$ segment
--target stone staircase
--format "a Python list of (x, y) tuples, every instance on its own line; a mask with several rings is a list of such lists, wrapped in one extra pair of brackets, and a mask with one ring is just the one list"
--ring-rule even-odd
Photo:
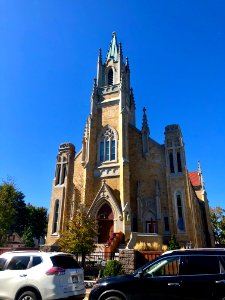
[(104, 252), (105, 246), (105, 244), (96, 244), (96, 247), (93, 253), (100, 253)]

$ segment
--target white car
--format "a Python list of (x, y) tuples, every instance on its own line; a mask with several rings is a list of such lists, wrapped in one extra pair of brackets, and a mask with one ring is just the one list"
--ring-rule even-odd
[(11, 252), (7, 252), (0, 255), (0, 300), (48, 300), (72, 297), (75, 299), (84, 299), (86, 291), (84, 280), (84, 272), (72, 255), (66, 253), (58, 252), (21, 251), (13, 251)]

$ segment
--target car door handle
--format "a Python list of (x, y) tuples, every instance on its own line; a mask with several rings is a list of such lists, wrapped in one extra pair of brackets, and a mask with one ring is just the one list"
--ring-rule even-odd
[(181, 285), (177, 282), (173, 282), (175, 283), (168, 283), (168, 286), (179, 286)]
[(20, 274), (20, 277), (26, 277), (28, 275), (26, 274)]
[(225, 280), (217, 280), (219, 281), (215, 281), (215, 283), (221, 283), (225, 284)]

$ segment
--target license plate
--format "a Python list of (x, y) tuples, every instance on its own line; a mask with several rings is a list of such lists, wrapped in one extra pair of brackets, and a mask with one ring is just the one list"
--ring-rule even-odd
[(74, 283), (78, 283), (78, 276), (72, 276), (72, 282)]

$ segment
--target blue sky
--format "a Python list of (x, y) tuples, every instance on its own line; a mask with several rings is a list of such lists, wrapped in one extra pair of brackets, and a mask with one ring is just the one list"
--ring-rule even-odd
[(90, 111), (90, 98), (97, 65), (98, 48), (102, 48), (104, 58), (111, 39), (112, 32), (116, 31), (118, 41), (122, 42), (124, 55), (129, 57), (131, 72), (131, 83), (134, 90), (136, 109), (137, 127), (141, 129), (142, 109), (146, 107), (151, 137), (160, 143), (164, 143), (164, 127), (170, 124), (179, 124), (182, 130), (186, 151), (186, 158), (189, 171), (197, 170), (197, 163), (200, 159), (210, 206), (224, 206), (225, 184), (225, 54), (225, 0), (141, 0), (137, 1), (77, 0), (0, 0), (0, 115), (0, 180), (13, 179), (17, 186), (26, 196), (25, 200), (35, 205), (49, 208), (52, 184), (55, 168), (55, 161), (59, 145), (64, 142), (72, 142), (76, 147), (76, 152), (80, 150), (85, 122)]

